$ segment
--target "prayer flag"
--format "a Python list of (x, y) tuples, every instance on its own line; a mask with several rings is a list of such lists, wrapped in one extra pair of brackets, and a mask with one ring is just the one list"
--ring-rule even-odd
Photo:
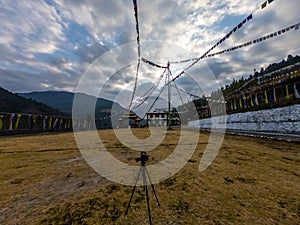
[(294, 92), (295, 98), (300, 99), (300, 96), (296, 86), (296, 83), (294, 83)]
[(299, 24), (295, 25), (295, 30), (298, 30), (299, 28)]
[(257, 93), (255, 96), (255, 105), (259, 105)]
[(267, 1), (265, 1), (261, 6), (262, 10), (263, 9), (267, 6)]
[(286, 87), (286, 99), (290, 99), (291, 98), (289, 93), (288, 86), (287, 84)]
[(230, 110), (232, 111), (233, 109), (233, 104), (231, 100), (229, 103)]
[(20, 121), (21, 116), (19, 113), (17, 116), (16, 124), (15, 122), (14, 129), (18, 129), (19, 123), (19, 119)]
[(252, 95), (250, 95), (250, 103), (253, 108), (254, 105)]
[(267, 94), (267, 90), (266, 89), (264, 93), (265, 97), (265, 103), (269, 104), (267, 103), (269, 103)]
[(253, 17), (253, 15), (251, 14), (247, 17), (247, 21), (251, 20)]
[(276, 103), (277, 100), (275, 87), (273, 87), (273, 94), (274, 100)]
[(1, 115), (0, 116), (0, 129), (4, 128), (3, 127), (3, 117), (5, 116)]
[(268, 4), (269, 4), (275, 0), (268, 0)]

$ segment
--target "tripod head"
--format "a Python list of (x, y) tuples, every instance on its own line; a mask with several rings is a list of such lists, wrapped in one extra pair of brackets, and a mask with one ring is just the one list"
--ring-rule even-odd
[(141, 153), (141, 157), (137, 158), (135, 158), (136, 162), (139, 162), (140, 161), (142, 166), (145, 166), (147, 161), (148, 161), (148, 157), (149, 158), (147, 154), (145, 153), (147, 152), (142, 151)]

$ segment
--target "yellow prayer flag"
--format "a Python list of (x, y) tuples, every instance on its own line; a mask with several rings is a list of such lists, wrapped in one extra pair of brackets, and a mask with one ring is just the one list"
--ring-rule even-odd
[(286, 99), (290, 99), (291, 98), (289, 94), (288, 85), (286, 85)]
[(265, 103), (269, 104), (267, 103), (269, 103), (267, 94), (267, 90), (265, 90)]
[(0, 129), (3, 129), (3, 115), (0, 115)]
[(250, 99), (250, 103), (253, 108), (254, 104), (253, 99), (251, 94)]
[(19, 124), (19, 121), (21, 117), (21, 114), (19, 114), (18, 113), (16, 122), (14, 128), (15, 129), (17, 129)]

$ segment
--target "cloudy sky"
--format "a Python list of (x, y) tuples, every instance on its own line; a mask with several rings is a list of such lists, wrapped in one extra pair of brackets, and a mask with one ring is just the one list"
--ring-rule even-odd
[[(110, 62), (101, 68), (101, 74), (105, 73), (106, 79), (93, 80), (90, 85), (100, 86), (111, 79), (105, 86), (106, 92), (120, 90), (132, 91), (135, 78), (136, 64), (132, 63), (125, 68), (115, 68), (126, 56), (124, 52), (117, 55), (115, 49), (128, 43), (133, 55), (137, 58), (137, 51), (136, 40), (137, 36), (133, 5), (132, 0), (28, 0), (24, 1), (16, 0), (0, 0), (0, 86), (13, 92), (23, 92), (55, 90), (75, 91), (79, 81), (86, 70), (91, 67), (92, 63), (100, 57), (108, 57)], [(299, 12), (300, 8), (299, 0), (274, 1), (261, 10), (261, 5), (265, 1), (255, 0), (138, 0), (138, 12), (141, 47), (141, 56), (164, 65), (170, 60), (179, 60), (202, 55), (252, 12), (253, 18), (211, 53), (244, 43), (300, 22)], [(238, 79), (242, 76), (247, 76), (252, 73), (254, 68), (258, 69), (271, 63), (278, 62), (287, 57), (288, 54), (300, 55), (300, 30), (294, 30), (275, 38), (228, 53), (204, 60), (186, 72), (189, 74), (177, 80), (178, 84), (186, 90), (193, 91), (197, 94), (202, 94), (185, 78), (188, 77), (201, 86), (214, 88), (216, 84), (224, 85), (230, 83), (234, 77)], [(140, 73), (138, 82), (140, 90), (152, 86), (164, 70), (141, 63)], [(171, 65), (173, 76), (189, 64)], [(114, 59), (104, 54), (113, 51)]]

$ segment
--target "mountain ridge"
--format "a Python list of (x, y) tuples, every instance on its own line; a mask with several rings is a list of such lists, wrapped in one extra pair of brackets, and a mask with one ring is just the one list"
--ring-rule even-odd
[[(81, 93), (76, 93), (76, 94), (79, 99), (78, 104), (81, 105), (77, 107), (82, 108), (81, 115), (77, 116), (91, 117), (91, 113), (95, 112), (95, 119), (102, 121), (100, 128), (108, 128), (112, 126), (109, 118), (113, 112), (115, 116), (116, 115), (122, 115), (126, 110), (122, 106), (115, 102), (102, 98), (98, 98), (94, 96)], [(51, 107), (57, 108), (65, 114), (71, 117), (72, 116), (73, 102), (75, 93), (71, 92), (63, 91), (40, 91), (42, 92), (19, 93), (17, 94), (28, 99), (30, 98), (34, 100), (45, 104)], [(91, 110), (88, 106), (95, 105), (95, 109)]]
[(61, 111), (56, 108), (53, 108), (43, 103), (39, 102), (33, 99), (23, 97), (9, 91), (1, 87), (0, 88), (0, 112), (5, 113), (13, 113), (30, 114), (34, 114), (55, 115), (65, 115)]

